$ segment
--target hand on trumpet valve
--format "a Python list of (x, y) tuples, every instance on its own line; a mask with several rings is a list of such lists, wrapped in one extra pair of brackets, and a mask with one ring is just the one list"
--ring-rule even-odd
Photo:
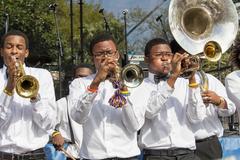
[(188, 54), (187, 53), (181, 54), (179, 53), (175, 53), (171, 62), (172, 66), (172, 74), (176, 75), (174, 76), (179, 76), (182, 72), (183, 70), (182, 65), (182, 61), (188, 57)]
[(98, 72), (96, 76), (97, 79), (99, 79), (99, 81), (103, 81), (108, 78), (112, 78), (117, 75), (114, 74), (116, 74), (118, 66), (117, 60), (111, 57), (108, 57), (104, 59), (103, 60), (100, 64), (99, 69), (98, 67)]
[(6, 64), (7, 66), (7, 70), (8, 78), (7, 87), (6, 87), (9, 91), (13, 91), (13, 89), (14, 89), (16, 85), (16, 81), (18, 76), (18, 73), (17, 60), (15, 56), (12, 56), (8, 57)]

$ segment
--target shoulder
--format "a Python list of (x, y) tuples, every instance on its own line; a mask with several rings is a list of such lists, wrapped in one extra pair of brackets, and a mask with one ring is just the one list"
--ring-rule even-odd
[(48, 70), (41, 68), (27, 67), (32, 71), (30, 72), (35, 73), (43, 75), (51, 75), (51, 74)]
[(83, 77), (74, 79), (71, 83), (72, 86), (82, 84), (90, 84), (91, 83), (95, 76), (95, 74), (93, 74), (86, 77)]
[(53, 78), (51, 74), (48, 70), (41, 68), (39, 68), (27, 67), (28, 71), (30, 74), (31, 75), (38, 79), (39, 81), (43, 83), (43, 82), (46, 83), (44, 82), (49, 83), (51, 81), (53, 81)]
[(58, 100), (57, 101), (58, 106), (59, 105), (66, 104), (67, 103), (67, 99), (68, 98), (64, 97), (62, 98)]
[(238, 71), (234, 71), (230, 73), (226, 76), (226, 79), (239, 78), (240, 78), (240, 70), (236, 70)]

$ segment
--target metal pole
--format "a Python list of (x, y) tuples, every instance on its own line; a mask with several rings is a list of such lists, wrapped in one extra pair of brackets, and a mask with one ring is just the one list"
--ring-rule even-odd
[(70, 43), (71, 47), (71, 59), (73, 65), (75, 61), (74, 62), (75, 58), (74, 59), (73, 45), (73, 2), (74, 1), (70, 0), (70, 41), (71, 45)]
[(169, 41), (166, 30), (165, 29), (162, 19), (162, 15), (161, 15), (157, 17), (156, 20), (157, 22), (160, 21), (163, 33), (164, 33), (165, 38), (169, 43)]
[(124, 11), (123, 9), (123, 13), (122, 11), (124, 18), (124, 35), (125, 47), (125, 51), (124, 58), (122, 62), (122, 65), (125, 66), (128, 62), (128, 48), (127, 33), (127, 23), (126, 16), (128, 12), (129, 11), (125, 9)]
[(51, 4), (49, 8), (49, 9), (53, 11), (54, 15), (55, 22), (56, 28), (57, 44), (58, 48), (59, 46), (58, 62), (59, 79), (59, 98), (63, 97), (62, 96), (62, 82), (61, 84), (62, 80), (61, 82), (62, 75), (61, 77), (62, 65), (63, 50), (62, 47), (61, 40), (59, 31), (58, 22), (56, 11), (57, 4)]
[(84, 62), (83, 47), (83, 2), (84, 1), (80, 0), (79, 4), (80, 6), (80, 50), (79, 52), (80, 62), (84, 63), (82, 62)]

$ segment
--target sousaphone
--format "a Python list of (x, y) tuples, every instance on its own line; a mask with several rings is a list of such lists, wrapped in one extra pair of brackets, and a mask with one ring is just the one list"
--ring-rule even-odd
[(211, 61), (216, 61), (221, 58), (221, 54), (225, 52), (232, 44), (237, 34), (238, 28), (238, 16), (236, 8), (232, 0), (171, 0), (169, 7), (169, 21), (170, 29), (174, 37), (184, 50), (193, 55), (196, 55), (203, 52), (206, 58)]

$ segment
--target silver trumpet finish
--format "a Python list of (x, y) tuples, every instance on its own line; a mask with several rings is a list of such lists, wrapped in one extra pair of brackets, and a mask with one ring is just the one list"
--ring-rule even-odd
[(140, 66), (133, 64), (127, 64), (126, 67), (125, 65), (121, 71), (121, 77), (124, 85), (125, 85), (130, 88), (134, 88), (140, 85), (142, 82), (144, 78), (144, 74), (142, 68)]
[[(236, 8), (232, 0), (171, 0), (169, 7), (169, 21), (170, 29), (174, 37), (179, 44), (189, 53), (193, 55), (199, 54), (205, 50), (205, 46), (208, 42), (212, 42), (216, 43), (216, 47), (221, 47), (216, 49), (219, 50), (223, 53), (231, 46), (233, 42), (236, 37), (238, 29), (238, 16)], [(216, 62), (220, 57), (211, 59)]]

